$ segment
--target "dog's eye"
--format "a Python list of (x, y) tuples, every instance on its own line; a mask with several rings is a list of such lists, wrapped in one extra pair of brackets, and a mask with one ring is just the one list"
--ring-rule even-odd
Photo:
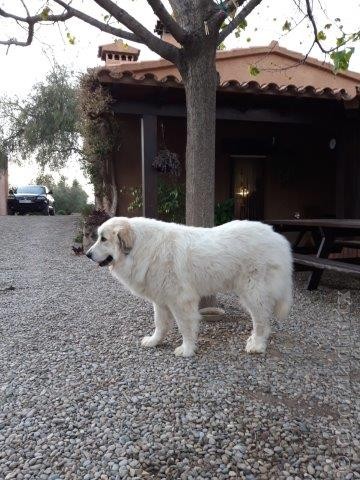
[(104, 236), (101, 236), (101, 241), (103, 242), (107, 240)]

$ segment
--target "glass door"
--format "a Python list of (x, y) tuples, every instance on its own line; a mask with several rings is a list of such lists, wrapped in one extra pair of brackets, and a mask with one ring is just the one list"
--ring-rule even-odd
[(260, 220), (264, 219), (264, 162), (265, 156), (232, 156), (233, 160), (233, 178), (234, 208), (235, 218), (239, 219)]

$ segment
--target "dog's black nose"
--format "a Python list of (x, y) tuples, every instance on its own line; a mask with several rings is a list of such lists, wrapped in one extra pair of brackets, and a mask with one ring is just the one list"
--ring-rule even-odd
[(92, 254), (89, 250), (86, 254), (86, 255), (90, 260), (92, 258)]

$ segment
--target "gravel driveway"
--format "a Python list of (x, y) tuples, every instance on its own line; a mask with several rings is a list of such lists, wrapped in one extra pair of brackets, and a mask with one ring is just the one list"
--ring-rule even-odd
[(326, 275), (318, 292), (307, 292), (304, 288), (306, 274), (297, 274), (294, 309), (284, 325), (275, 325), (267, 355), (251, 356), (244, 353), (245, 342), (251, 327), (249, 319), (230, 296), (218, 297), (228, 314), (224, 321), (202, 323), (198, 355), (190, 359), (176, 358), (172, 351), (181, 339), (175, 330), (164, 346), (153, 350), (140, 348), (140, 339), (152, 330), (152, 306), (126, 292), (104, 269), (97, 269), (86, 258), (73, 255), (71, 248), (77, 229), (78, 217), (0, 217), (0, 479), (119, 479), (123, 478), (210, 479), (348, 479), (359, 478), (359, 350), (360, 285), (358, 280)]

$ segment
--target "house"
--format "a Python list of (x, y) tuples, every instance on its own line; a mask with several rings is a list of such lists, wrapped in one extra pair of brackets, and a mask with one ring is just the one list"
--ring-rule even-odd
[[(304, 61), (301, 54), (283, 48), (273, 41), (269, 46), (217, 51), (216, 64), (219, 75), (217, 99), (216, 164), (216, 202), (224, 202), (231, 197), (235, 200), (234, 213), (236, 218), (264, 219), (294, 217), (328, 217), (349, 218), (360, 217), (360, 92), (360, 74), (351, 71), (334, 74), (332, 66), (309, 57)], [(110, 92), (114, 100), (113, 109), (122, 119), (122, 142), (113, 158), (117, 188), (143, 186), (144, 215), (156, 217), (156, 183), (158, 174), (152, 165), (158, 150), (164, 147), (178, 155), (183, 165), (180, 181), (184, 181), (186, 124), (185, 94), (179, 73), (174, 65), (166, 60), (138, 61), (140, 51), (116, 41), (116, 45), (105, 45), (99, 48), (99, 55), (106, 63), (96, 70), (98, 79)], [(128, 198), (124, 197), (118, 206), (117, 214), (128, 215)], [(250, 75), (250, 68), (256, 66), (260, 72), (255, 78)], [(167, 41), (175, 41), (159, 28), (158, 32)]]

